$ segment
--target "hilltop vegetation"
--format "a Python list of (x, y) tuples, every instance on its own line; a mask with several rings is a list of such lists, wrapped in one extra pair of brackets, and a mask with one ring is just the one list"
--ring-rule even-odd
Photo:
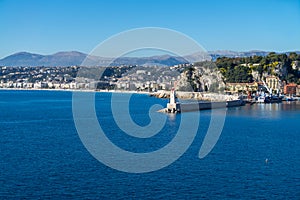
[(265, 77), (271, 75), (277, 76), (280, 79), (287, 82), (294, 82), (300, 84), (300, 68), (299, 64), (300, 58), (300, 54), (295, 53), (293, 52), (288, 54), (276, 54), (275, 52), (271, 52), (266, 56), (259, 56), (241, 57), (233, 58), (223, 57), (217, 58), (215, 63), (218, 68), (222, 74), (224, 82), (230, 82), (234, 83), (239, 82), (248, 83), (246, 82), (261, 81)]

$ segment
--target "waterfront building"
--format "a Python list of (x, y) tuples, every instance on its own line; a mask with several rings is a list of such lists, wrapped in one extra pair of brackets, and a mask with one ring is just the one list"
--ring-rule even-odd
[(284, 94), (292, 95), (296, 95), (296, 91), (297, 85), (294, 83), (290, 83), (284, 86)]
[(226, 83), (225, 92), (234, 94), (241, 93), (256, 92), (258, 89), (259, 84), (256, 82), (252, 82), (254, 83)]
[(300, 85), (297, 85), (296, 91), (296, 95), (299, 96), (300, 96)]
[(280, 81), (279, 78), (273, 75), (271, 76), (267, 76), (266, 79), (266, 83), (269, 89), (271, 89), (271, 91), (275, 91), (279, 92), (280, 85)]

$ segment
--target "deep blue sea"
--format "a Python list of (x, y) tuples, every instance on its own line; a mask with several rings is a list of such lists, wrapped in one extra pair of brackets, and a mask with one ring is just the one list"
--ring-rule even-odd
[[(165, 146), (175, 137), (182, 118), (187, 117), (191, 122), (199, 120), (197, 135), (185, 153), (177, 160), (168, 166), (156, 171), (145, 173), (127, 173), (108, 167), (93, 157), (85, 147), (80, 139), (74, 123), (72, 111), (72, 92), (58, 91), (18, 91), (0, 90), (0, 199), (12, 198), (49, 199), (189, 199), (300, 199), (300, 102), (295, 102), (275, 104), (257, 104), (228, 109), (226, 114), (225, 123), (218, 141), (210, 153), (201, 160), (198, 156), (199, 150), (206, 134), (212, 117), (212, 110), (200, 111), (200, 118), (195, 119), (196, 114), (192, 112), (175, 115), (168, 115), (154, 112), (152, 117), (162, 117), (166, 120), (165, 125), (157, 135), (149, 138), (136, 138), (128, 135), (118, 128), (111, 111), (111, 93), (96, 93), (95, 104), (95, 110), (100, 124), (107, 137), (116, 145), (125, 150), (138, 153), (152, 152)], [(149, 108), (156, 103), (166, 107), (167, 100), (155, 98), (140, 94), (133, 94), (130, 99), (129, 105), (130, 115), (133, 121), (140, 126), (146, 126), (150, 123)], [(189, 133), (190, 129), (186, 127), (185, 132)]]

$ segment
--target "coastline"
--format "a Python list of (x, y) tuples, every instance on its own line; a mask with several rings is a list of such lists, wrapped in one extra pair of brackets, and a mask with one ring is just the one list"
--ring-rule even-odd
[[(160, 90), (162, 91), (152, 92), (140, 91), (118, 90), (103, 90), (81, 89), (54, 89), (44, 88), (46, 89), (38, 88), (0, 88), (0, 91), (46, 91), (67, 92), (85, 92), (106, 93), (113, 93), (134, 94), (139, 94), (148, 95), (151, 97), (166, 99), (170, 98), (170, 91)], [(236, 100), (239, 96), (221, 94), (217, 93), (210, 93), (194, 92), (190, 92), (178, 91), (177, 90), (176, 95), (178, 99), (186, 100), (209, 101), (225, 101)]]
[(80, 90), (82, 89), (45, 89), (47, 88), (43, 89), (31, 88), (32, 89), (26, 88), (0, 88), (0, 92), (1, 90), (6, 91), (53, 91), (70, 92), (87, 92), (104, 93), (118, 93), (141, 94), (151, 94), (150, 92), (140, 91), (133, 91), (115, 90), (96, 90), (86, 89)]

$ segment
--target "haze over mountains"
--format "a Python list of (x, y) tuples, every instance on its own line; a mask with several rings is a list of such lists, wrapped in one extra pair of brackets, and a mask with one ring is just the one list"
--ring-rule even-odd
[(263, 56), (267, 55), (270, 52), (260, 51), (253, 51), (241, 52), (229, 51), (225, 50), (223, 51), (210, 51), (206, 53), (188, 55), (184, 57), (186, 58), (176, 56), (164, 55), (155, 56), (147, 57), (123, 57), (115, 59), (95, 56), (91, 56), (81, 52), (73, 51), (60, 52), (50, 55), (45, 55), (35, 54), (27, 52), (21, 52), (13, 54), (2, 59), (0, 59), (0, 66), (70, 66), (75, 65), (80, 66), (86, 58), (85, 65), (88, 66), (106, 66), (110, 64), (115, 66), (122, 65), (153, 65), (172, 66), (178, 64), (187, 63), (187, 60), (195, 62), (196, 61), (210, 60), (210, 59), (214, 60), (219, 57), (239, 57), (252, 56), (256, 55)]

